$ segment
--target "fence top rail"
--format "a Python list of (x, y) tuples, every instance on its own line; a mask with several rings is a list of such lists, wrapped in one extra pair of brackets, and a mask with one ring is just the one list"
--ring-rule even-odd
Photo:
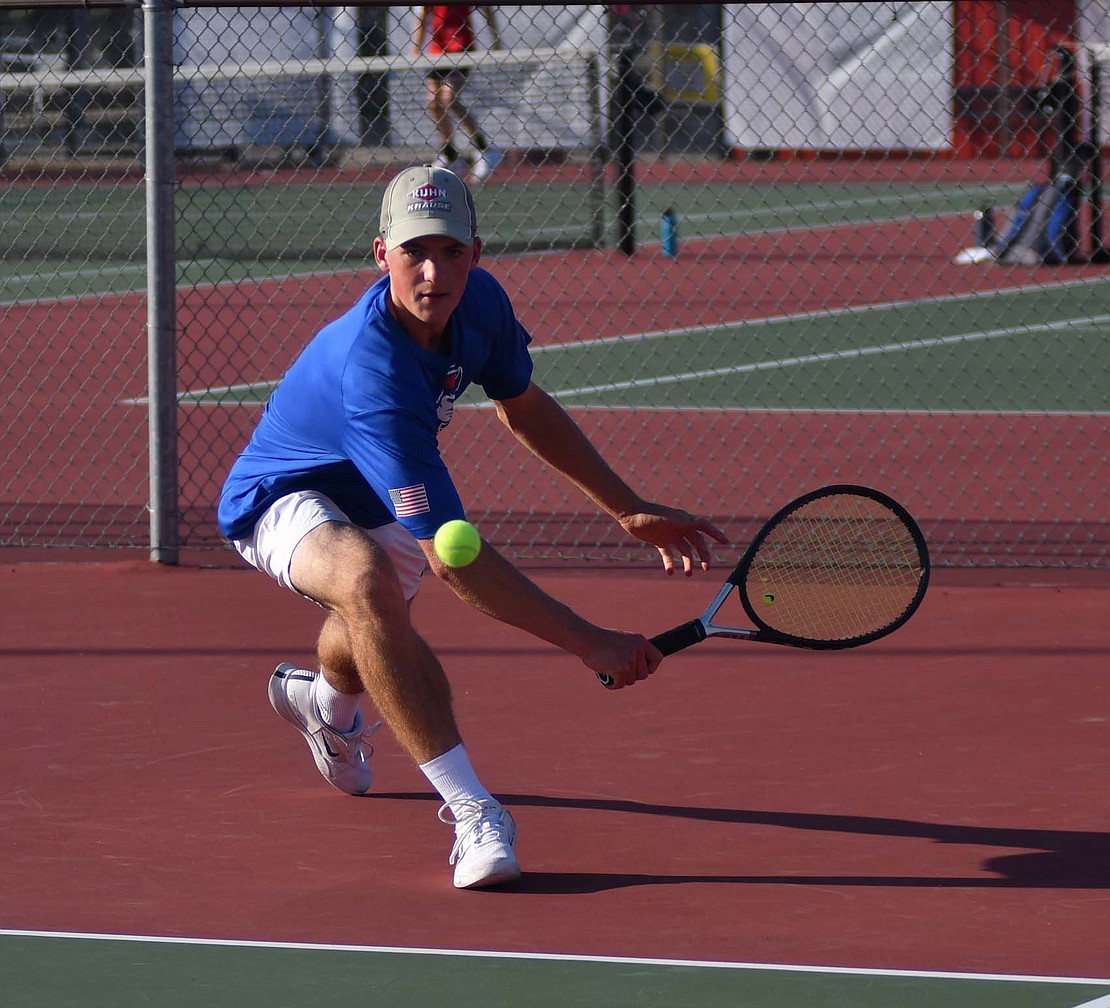
[[(585, 61), (597, 55), (595, 50), (575, 46), (507, 49), (434, 56), (336, 57), (322, 59), (289, 59), (250, 63), (179, 65), (172, 70), (176, 82), (202, 82), (214, 80), (309, 75), (330, 75), (421, 71), (448, 66), (463, 68), (515, 67), (523, 63), (565, 60)], [(45, 68), (41, 70), (0, 73), (0, 91), (40, 88), (64, 88), (142, 85), (145, 79), (143, 68), (96, 68), (72, 70)]]
[(69, 8), (73, 9), (92, 8), (130, 8), (139, 9), (142, 5), (142, 0), (0, 0), (0, 10), (54, 8)]
[[(151, 0), (0, 0), (0, 9), (24, 9), (57, 8), (83, 9), (96, 8), (140, 9), (149, 4)], [(230, 0), (154, 0), (172, 9), (191, 8), (289, 7), (320, 8), (333, 5), (319, 0)], [(365, 7), (387, 7), (394, 5), (387, 0), (348, 0), (342, 6)], [(527, 0), (523, 3), (514, 5), (528, 7), (546, 5), (535, 0)], [(469, 6), (497, 6), (489, 0), (479, 0)], [(772, 2), (787, 2), (787, 0), (772, 0)]]

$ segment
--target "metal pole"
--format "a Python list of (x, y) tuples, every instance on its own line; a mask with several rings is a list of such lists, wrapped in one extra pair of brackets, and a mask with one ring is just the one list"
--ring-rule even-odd
[(633, 70), (630, 29), (621, 18), (612, 13), (610, 41), (614, 65), (612, 130), (613, 134), (613, 153), (616, 166), (617, 216), (618, 231), (617, 246), (622, 253), (631, 257), (636, 251), (635, 222), (635, 165), (632, 106), (633, 100), (631, 81)]
[[(77, 155), (84, 140), (87, 126), (86, 115), (90, 100), (90, 90), (83, 85), (66, 91), (64, 145), (69, 156)], [(68, 36), (65, 48), (66, 70), (87, 70), (89, 63), (90, 29), (90, 13), (88, 9), (76, 9), (68, 13)]]
[(179, 563), (179, 513), (176, 372), (176, 292), (173, 124), (173, 17), (176, 0), (144, 0), (145, 80), (145, 142), (147, 218), (148, 338), (150, 559), (167, 564)]
[(601, 83), (599, 63), (600, 54), (595, 53), (588, 59), (586, 69), (589, 117), (589, 197), (588, 201), (590, 222), (589, 237), (591, 248), (601, 248), (604, 244), (604, 132), (602, 116)]
[(1015, 111), (1016, 100), (1012, 87), (1012, 70), (1011, 66), (1012, 52), (1010, 33), (1010, 17), (1009, 4), (1003, 0), (998, 5), (998, 18), (995, 35), (998, 59), (998, 83), (996, 99), (996, 106), (999, 129), (998, 139), (999, 153), (1001, 157), (1010, 157), (1014, 137), (1012, 124)]
[(1096, 54), (1092, 52), (1090, 75), (1090, 124), (1089, 128), (1090, 158), (1090, 188), (1089, 192), (1090, 228), (1090, 258), (1092, 262), (1103, 263), (1110, 261), (1110, 255), (1104, 243), (1103, 224), (1103, 169), (1102, 146), (1102, 87), (1103, 77), (1101, 65)]
[[(1056, 48), (1058, 76), (1051, 88), (1055, 95), (1053, 170), (1053, 179), (1068, 187), (1078, 196), (1078, 188), (1084, 165), (1081, 158), (1079, 132), (1080, 110), (1076, 55), (1068, 45), (1061, 45)], [(1067, 224), (1064, 241), (1064, 249), (1068, 263), (1076, 261), (1080, 245), (1077, 214), (1073, 214)]]

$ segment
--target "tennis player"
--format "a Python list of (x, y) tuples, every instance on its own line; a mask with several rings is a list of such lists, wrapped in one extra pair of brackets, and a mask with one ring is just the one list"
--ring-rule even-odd
[(339, 790), (360, 795), (371, 788), (369, 733), (360, 703), (364, 694), (442, 798), (441, 819), (455, 826), (454, 885), (462, 889), (495, 885), (519, 878), (513, 818), (480, 782), (461, 740), (445, 671), (411, 623), (409, 608), (427, 566), (471, 606), (575, 655), (591, 670), (611, 676), (619, 689), (653, 674), (662, 656), (644, 636), (595, 625), (543, 591), (487, 542), (470, 566), (446, 568), (432, 548), (438, 526), (465, 516), (463, 501), (438, 449), (438, 432), (451, 422), (455, 400), (475, 381), (494, 402), (499, 418), (520, 443), (579, 487), (632, 536), (658, 549), (666, 573), (710, 568), (709, 537), (723, 543), (726, 537), (704, 518), (642, 499), (608, 466), (567, 413), (533, 381), (527, 335), (501, 285), (478, 265), (482, 247), (470, 191), (457, 174), (424, 165), (397, 174), (384, 195), (373, 251), (382, 276), (348, 312), (319, 331), (286, 373), (225, 482), (217, 512), (221, 531), (248, 563), (326, 610), (317, 645), (319, 671), (280, 664), (269, 681), (273, 708), (305, 736), (321, 774)]
[[(455, 144), (455, 125), (456, 121), (475, 148), (471, 168), (471, 181), (481, 182), (489, 177), (502, 159), (502, 152), (491, 145), (461, 96), (469, 74), (466, 68), (431, 69), (426, 75), (426, 98), (429, 114), (435, 126), (440, 144), (440, 152), (436, 160), (436, 165), (456, 170), (466, 162)], [(426, 43), (428, 55), (460, 54), (473, 51), (478, 43), (471, 21), (470, 6), (440, 5), (420, 7), (412, 37), (412, 55), (420, 56)], [(493, 7), (482, 7), (482, 11), (492, 35), (492, 49), (499, 50), (502, 46), (496, 15)]]

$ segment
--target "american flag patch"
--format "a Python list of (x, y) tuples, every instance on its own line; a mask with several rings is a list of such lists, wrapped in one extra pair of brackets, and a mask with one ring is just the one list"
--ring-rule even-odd
[(398, 517), (410, 516), (430, 511), (430, 507), (425, 484), (418, 484), (390, 490), (388, 491), (396, 513)]

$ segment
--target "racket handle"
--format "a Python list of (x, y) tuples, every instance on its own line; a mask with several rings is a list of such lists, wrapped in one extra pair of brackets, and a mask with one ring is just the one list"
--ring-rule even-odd
[[(704, 624), (700, 619), (695, 619), (650, 638), (651, 642), (664, 656), (668, 656), (704, 640), (707, 636)], [(612, 688), (614, 681), (612, 677), (603, 673), (597, 673), (597, 677), (600, 683), (607, 688)]]
[(703, 622), (699, 619), (695, 619), (650, 638), (652, 642), (665, 657), (705, 640), (707, 634)]

